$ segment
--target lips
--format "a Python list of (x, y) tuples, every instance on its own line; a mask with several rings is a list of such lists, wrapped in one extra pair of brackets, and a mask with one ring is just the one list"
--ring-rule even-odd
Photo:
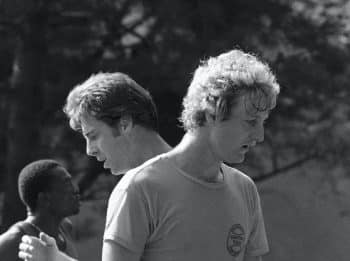
[(105, 161), (103, 166), (105, 169), (109, 169), (110, 168), (107, 163), (107, 161)]
[(74, 194), (72, 200), (73, 203), (74, 201), (75, 206), (79, 209), (81, 205), (81, 201), (80, 194)]
[(96, 157), (97, 161), (102, 162), (106, 160), (105, 158)]

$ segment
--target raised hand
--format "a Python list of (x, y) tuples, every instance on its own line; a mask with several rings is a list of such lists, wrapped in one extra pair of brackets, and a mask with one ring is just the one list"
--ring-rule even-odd
[(22, 237), (22, 241), (19, 246), (19, 251), (18, 256), (22, 259), (26, 261), (59, 261), (58, 258), (59, 251), (57, 247), (55, 239), (51, 237), (44, 233), (40, 233), (40, 239), (32, 236), (25, 235)]

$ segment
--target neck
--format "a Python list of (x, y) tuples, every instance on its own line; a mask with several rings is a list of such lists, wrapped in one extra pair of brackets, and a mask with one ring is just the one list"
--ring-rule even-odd
[(221, 161), (214, 154), (211, 149), (210, 143), (208, 141), (208, 136), (204, 129), (201, 129), (192, 131), (186, 133), (180, 143), (169, 153), (169, 157), (173, 159), (177, 166), (190, 175), (194, 176), (202, 180), (214, 182), (220, 180), (220, 169)]
[(135, 140), (134, 144), (138, 145), (134, 149), (135, 153), (133, 154), (138, 156), (135, 160), (135, 167), (152, 158), (160, 154), (166, 153), (171, 150), (171, 146), (167, 144), (161, 136), (157, 132), (143, 128), (142, 126), (137, 129), (137, 135), (134, 136)]
[(35, 212), (35, 213), (28, 211), (28, 215), (27, 216), (26, 221), (32, 224), (37, 228), (51, 236), (55, 237), (56, 238), (58, 234), (58, 229), (60, 224), (62, 220), (62, 218), (53, 217), (52, 215)]

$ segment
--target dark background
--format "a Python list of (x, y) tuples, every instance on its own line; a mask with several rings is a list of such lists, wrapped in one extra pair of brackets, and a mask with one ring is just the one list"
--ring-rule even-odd
[[(72, 174), (79, 185), (85, 201), (106, 198), (118, 179), (107, 175), (99, 164), (85, 155), (85, 145), (82, 137), (70, 129), (62, 109), (69, 90), (92, 74), (101, 71), (120, 71), (128, 74), (152, 93), (159, 110), (161, 135), (173, 146), (179, 141), (183, 132), (177, 119), (180, 115), (182, 98), (191, 79), (192, 73), (201, 60), (235, 48), (254, 53), (269, 63), (276, 74), (282, 89), (277, 106), (267, 122), (265, 142), (249, 154), (245, 163), (238, 166), (252, 177), (259, 184), (276, 180), (285, 180), (291, 175), (306, 173), (312, 183), (321, 180), (327, 188), (327, 195), (334, 195), (338, 198), (349, 189), (345, 182), (348, 178), (350, 133), (349, 108), (349, 81), (350, 77), (349, 54), (350, 7), (347, 0), (310, 0), (298, 1), (276, 0), (152, 0), (148, 1), (132, 0), (87, 0), (83, 1), (59, 0), (54, 1), (34, 0), (0, 0), (0, 200), (2, 209), (0, 223), (2, 230), (25, 216), (25, 210), (18, 198), (17, 187), (18, 173), (23, 166), (36, 159), (51, 157), (62, 161)], [(349, 218), (348, 206), (342, 205), (334, 214), (342, 220)], [(288, 182), (288, 187), (297, 187), (301, 185), (294, 180)], [(97, 182), (103, 176), (106, 182)]]

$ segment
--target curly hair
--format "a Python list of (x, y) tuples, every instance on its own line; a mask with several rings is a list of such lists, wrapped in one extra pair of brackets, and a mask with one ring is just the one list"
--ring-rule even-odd
[(37, 198), (39, 193), (42, 192), (48, 191), (55, 177), (52, 170), (56, 169), (58, 167), (62, 167), (62, 165), (56, 161), (51, 159), (44, 159), (35, 161), (25, 166), (21, 171), (19, 175), (18, 182), (18, 190), (20, 198), (24, 204), (32, 210), (35, 210), (37, 206)]
[(74, 87), (69, 94), (63, 110), (70, 120), (70, 126), (75, 130), (81, 130), (81, 116), (87, 114), (112, 126), (123, 116), (127, 115), (131, 117), (134, 123), (153, 130), (157, 130), (158, 126), (157, 112), (156, 107), (152, 98), (148, 91), (143, 88), (126, 74), (118, 72), (114, 73), (99, 73), (91, 76), (84, 82)]
[(231, 110), (239, 97), (246, 95), (256, 111), (263, 111), (272, 109), (275, 105), (275, 99), (279, 92), (279, 86), (274, 75), (268, 65), (261, 61), (254, 55), (235, 49), (215, 57), (211, 57), (205, 61), (202, 61), (196, 70), (183, 102), (183, 110), (180, 119), (186, 131), (194, 129), (203, 126), (206, 122), (205, 114), (208, 113), (217, 119), (224, 120), (230, 116)]

